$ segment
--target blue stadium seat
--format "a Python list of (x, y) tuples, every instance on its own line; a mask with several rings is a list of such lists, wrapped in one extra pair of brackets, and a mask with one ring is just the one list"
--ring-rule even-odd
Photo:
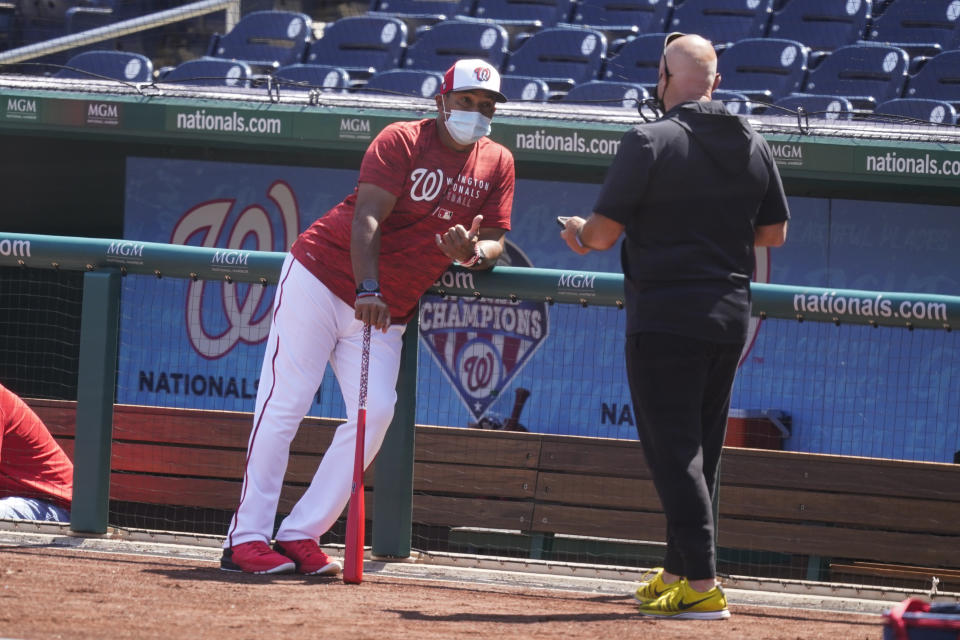
[[(98, 6), (74, 6), (67, 9), (63, 15), (63, 28), (61, 32), (53, 34), (54, 37), (77, 34), (84, 31), (109, 25), (117, 20), (115, 13), (111, 8)], [(68, 50), (42, 56), (42, 62), (47, 63), (65, 65), (68, 59), (85, 52), (106, 50), (113, 51), (118, 49), (116, 37), (83, 45), (75, 46)], [(141, 48), (122, 47), (123, 50), (142, 51)]]
[(150, 59), (141, 54), (115, 51), (87, 51), (71, 57), (66, 63), (67, 68), (59, 70), (54, 76), (58, 78), (98, 79), (98, 76), (120, 81), (138, 83), (151, 82), (153, 78), (153, 66)]
[(712, 99), (723, 102), (729, 112), (736, 115), (748, 115), (753, 113), (759, 108), (747, 95), (737, 92), (722, 90), (718, 89), (712, 93)]
[(273, 75), (280, 88), (298, 90), (322, 90), (343, 91), (350, 87), (350, 77), (347, 71), (341, 67), (326, 65), (319, 65), (298, 63), (279, 68)]
[(530, 31), (554, 26), (559, 22), (569, 22), (573, 4), (572, 0), (477, 0), (474, 10), (474, 15), (476, 19), (496, 22), (510, 31), (512, 27), (519, 27)]
[(511, 101), (522, 102), (543, 102), (547, 100), (551, 94), (550, 88), (545, 81), (538, 77), (524, 76), (507, 76), (505, 75), (501, 77), (501, 93)]
[(117, 19), (112, 9), (108, 7), (75, 6), (68, 9), (65, 13), (65, 32), (68, 34), (76, 33), (108, 25), (116, 21)]
[(403, 95), (427, 98), (431, 98), (438, 93), (444, 74), (436, 71), (420, 70), (392, 69), (379, 72), (371, 76), (364, 87), (360, 89), (364, 94), (375, 93), (382, 93), (394, 95)]
[(184, 62), (174, 67), (160, 78), (161, 82), (187, 85), (238, 88), (247, 88), (251, 77), (253, 73), (250, 66), (244, 61), (227, 60), (216, 58), (205, 57)]
[(621, 107), (636, 110), (639, 102), (650, 97), (646, 89), (641, 85), (625, 82), (601, 81), (597, 80), (576, 85), (560, 100), (563, 102), (581, 104), (586, 104), (599, 107)]
[(960, 49), (943, 52), (928, 60), (916, 75), (910, 77), (904, 96), (908, 98), (921, 98), (941, 100), (960, 105)]
[(851, 120), (855, 112), (853, 104), (843, 96), (816, 95), (806, 94), (791, 94), (775, 101), (772, 107), (767, 109), (764, 113), (770, 115), (783, 115), (798, 111), (802, 108), (809, 117), (831, 120)]
[(721, 86), (726, 90), (748, 95), (751, 99), (763, 102), (771, 102), (799, 90), (803, 83), (807, 72), (808, 49), (799, 42), (774, 38), (749, 38), (738, 41), (724, 51), (718, 59), (718, 71), (721, 75)]
[(611, 57), (607, 62), (602, 79), (614, 81), (624, 81), (636, 83), (651, 87), (657, 84), (659, 72), (659, 64), (663, 51), (663, 44), (667, 33), (652, 33), (641, 35), (623, 45), (615, 56)]
[(506, 30), (495, 24), (484, 24), (454, 20), (438, 23), (421, 31), (415, 42), (408, 47), (403, 63), (403, 68), (445, 71), (459, 58), (476, 58), (483, 59), (497, 69), (501, 69), (506, 58), (508, 36)]
[(955, 0), (894, 0), (874, 20), (868, 31), (866, 40), (898, 47), (905, 50), (911, 56), (934, 56), (944, 50), (960, 47), (960, 7)]
[(253, 65), (275, 68), (301, 62), (308, 44), (312, 39), (312, 21), (306, 14), (282, 11), (257, 11), (245, 15), (226, 35), (213, 35), (208, 52), (208, 57), (243, 61)]
[(0, 52), (12, 48), (16, 44), (18, 37), (16, 6), (9, 3), (0, 4)]
[(884, 102), (877, 106), (874, 113), (908, 118), (927, 121), (932, 123), (953, 125), (958, 123), (957, 109), (950, 102), (939, 100), (900, 98)]
[(715, 46), (724, 46), (748, 37), (766, 35), (765, 27), (771, 14), (771, 0), (685, 0), (674, 7), (667, 31), (678, 31), (698, 34), (712, 41)]
[(322, 37), (309, 45), (305, 59), (307, 63), (339, 66), (346, 69), (354, 79), (365, 79), (376, 72), (397, 68), (406, 49), (407, 37), (407, 26), (402, 20), (392, 17), (367, 15), (341, 18), (325, 27)]
[(575, 5), (571, 21), (573, 25), (589, 28), (604, 32), (609, 38), (624, 38), (644, 34), (664, 31), (669, 19), (673, 6), (672, 0), (581, 0)]
[(903, 96), (908, 74), (909, 57), (905, 51), (897, 47), (874, 44), (856, 44), (842, 47), (827, 55), (819, 65), (810, 72), (801, 92), (810, 94), (844, 96), (852, 102), (857, 109), (872, 110), (878, 103)]
[(770, 37), (800, 41), (813, 51), (831, 51), (839, 47), (854, 43), (865, 37), (867, 26), (871, 18), (872, 0), (853, 0), (842, 2), (835, 0), (805, 0), (801, 2), (789, 2), (781, 9), (773, 13), (767, 34)]
[(552, 91), (564, 93), (577, 84), (597, 79), (605, 58), (607, 43), (604, 34), (593, 30), (573, 28), (550, 28), (535, 33), (509, 58), (505, 70), (505, 75), (515, 75), (541, 77), (550, 85)]
[(372, 0), (367, 15), (383, 17), (394, 17), (404, 20), (408, 25), (425, 24), (431, 24), (450, 19), (456, 16), (472, 16), (474, 0)]

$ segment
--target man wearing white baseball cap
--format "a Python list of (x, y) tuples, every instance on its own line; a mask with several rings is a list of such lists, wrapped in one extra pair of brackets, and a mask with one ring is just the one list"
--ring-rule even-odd
[(465, 59), (457, 62), (445, 73), (440, 92), (436, 97), (438, 108), (443, 119), (444, 128), (451, 138), (455, 148), (465, 148), (490, 132), (496, 102), (507, 102), (506, 98), (500, 91), (500, 76), (496, 69), (484, 61), (477, 59)]
[[(355, 191), (315, 221), (295, 242), (282, 267), (260, 378), (241, 497), (225, 541), (221, 568), (252, 573), (278, 573), (292, 571), (308, 575), (334, 575), (342, 567), (319, 548), (318, 539), (337, 521), (350, 495), (358, 410), (362, 338), (365, 324), (380, 330), (371, 333), (364, 460), (368, 466), (379, 449), (393, 415), (403, 333), (407, 322), (417, 313), (419, 299), (452, 263), (471, 269), (490, 269), (502, 253), (505, 234), (509, 229), (514, 190), (514, 161), (510, 150), (487, 138), (497, 102), (504, 102), (497, 70), (481, 59), (457, 61), (446, 74), (439, 94), (435, 97), (438, 113), (435, 118), (393, 123), (378, 134), (364, 154)], [(272, 550), (270, 542), (291, 443), (330, 362), (336, 374), (346, 406), (347, 420), (337, 430), (307, 490), (279, 526)]]

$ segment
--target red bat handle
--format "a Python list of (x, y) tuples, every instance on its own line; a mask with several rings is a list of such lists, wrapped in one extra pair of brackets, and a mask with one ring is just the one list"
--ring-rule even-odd
[(371, 331), (370, 325), (366, 325), (364, 329), (361, 362), (361, 375), (357, 419), (355, 452), (352, 484), (349, 502), (345, 546), (343, 579), (345, 583), (358, 584), (362, 581), (365, 538), (365, 506), (364, 502), (365, 434), (367, 384), (369, 365), (370, 335)]
[(348, 514), (345, 549), (345, 561), (343, 578), (346, 583), (358, 584), (362, 581), (363, 573), (363, 562), (365, 538), (364, 467), (364, 446), (366, 409), (360, 409), (358, 413), (354, 468)]

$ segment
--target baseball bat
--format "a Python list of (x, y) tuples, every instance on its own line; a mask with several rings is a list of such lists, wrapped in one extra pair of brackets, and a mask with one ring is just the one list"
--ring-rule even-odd
[(345, 583), (358, 584), (362, 581), (365, 538), (364, 468), (365, 430), (371, 327), (368, 323), (364, 328), (361, 359), (361, 374), (357, 418), (355, 454), (352, 487), (349, 501), (345, 547), (343, 579)]
[(530, 395), (530, 391), (526, 388), (518, 387), (515, 391), (515, 402), (511, 416), (504, 422), (503, 427), (504, 430), (517, 430), (520, 415), (526, 402)]

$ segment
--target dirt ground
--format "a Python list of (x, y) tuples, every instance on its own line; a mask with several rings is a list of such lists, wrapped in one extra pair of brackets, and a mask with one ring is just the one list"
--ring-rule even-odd
[(629, 592), (622, 596), (524, 588), (476, 583), (418, 580), (367, 573), (361, 585), (346, 585), (338, 578), (283, 576), (254, 576), (220, 571), (216, 563), (36, 546), (4, 546), (0, 548), (0, 638), (29, 639), (189, 638), (234, 640), (272, 638), (291, 640), (321, 638), (433, 640), (471, 638), (536, 639), (681, 638), (709, 637), (713, 640), (879, 640), (882, 636), (882, 618), (876, 615), (731, 605), (732, 618), (724, 621), (649, 620), (638, 616)]

